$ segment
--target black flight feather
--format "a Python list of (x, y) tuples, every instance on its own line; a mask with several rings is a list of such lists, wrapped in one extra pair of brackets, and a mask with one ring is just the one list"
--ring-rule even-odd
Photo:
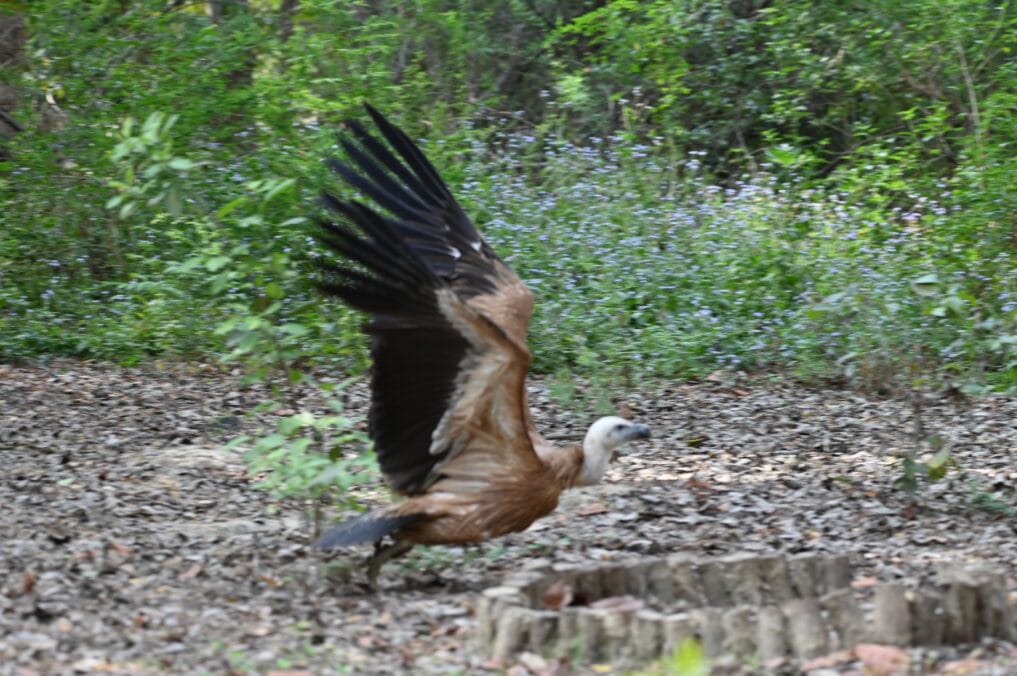
[[(348, 124), (352, 138), (341, 140), (350, 164), (331, 159), (328, 164), (345, 182), (387, 212), (387, 216), (362, 203), (325, 194), (321, 201), (339, 222), (322, 221), (319, 238), (339, 259), (319, 264), (323, 271), (322, 290), (371, 315), (365, 331), (371, 336), (371, 380), (372, 400), (368, 423), (381, 469), (393, 488), (407, 494), (421, 493), (437, 479), (432, 469), (447, 456), (448, 448), (431, 454), (432, 434), (449, 406), (471, 345), (438, 307), (438, 292), (449, 288), (464, 299), (496, 290), (496, 256), (468, 219), (437, 172), (413, 141), (369, 105), (367, 110), (388, 146), (355, 121)], [(354, 533), (368, 533), (374, 540), (393, 530), (364, 521), (347, 535), (327, 535), (329, 546), (348, 544)]]

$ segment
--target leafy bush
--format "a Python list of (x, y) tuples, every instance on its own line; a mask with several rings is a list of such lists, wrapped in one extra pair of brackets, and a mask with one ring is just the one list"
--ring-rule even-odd
[(233, 439), (227, 447), (249, 446), (246, 456), (249, 472), (260, 479), (256, 486), (269, 491), (278, 498), (293, 498), (310, 501), (313, 506), (314, 536), (320, 532), (321, 506), (338, 501), (348, 506), (357, 506), (347, 493), (351, 487), (377, 475), (376, 466), (369, 438), (357, 425), (358, 419), (344, 415), (341, 403), (334, 399), (328, 402), (336, 410), (333, 415), (317, 416), (305, 411), (279, 419), (275, 431), (260, 436), (244, 435)]
[[(693, 154), (674, 167), (655, 147), (621, 142), (592, 147), (510, 134), (496, 140), (506, 153), (492, 157), (478, 141), (453, 172), (461, 200), (491, 241), (539, 297), (531, 337), (538, 371), (664, 377), (701, 374), (719, 367), (742, 368), (790, 364), (807, 372), (830, 375), (842, 370), (871, 381), (879, 364), (896, 354), (924, 354), (946, 381), (981, 382), (983, 373), (1004, 386), (1014, 379), (1015, 288), (1007, 270), (1015, 257), (1002, 251), (976, 273), (957, 252), (966, 242), (953, 225), (963, 212), (919, 196), (913, 211), (879, 211), (851, 201), (851, 194), (760, 174), (726, 189), (710, 183)], [(87, 317), (56, 291), (39, 306), (86, 327), (77, 345), (101, 354), (136, 351), (230, 351), (236, 356), (261, 354), (268, 364), (337, 359), (350, 368), (365, 364), (358, 318), (337, 304), (324, 304), (312, 294), (304, 258), (315, 251), (297, 201), (302, 196), (292, 180), (262, 179), (244, 183), (244, 192), (211, 214), (173, 216), (162, 201), (168, 191), (152, 183), (156, 207), (165, 210), (131, 230), (136, 240), (129, 279), (94, 285), (97, 299), (119, 323)], [(198, 165), (180, 156), (163, 156), (143, 166)], [(177, 250), (183, 259), (165, 260), (160, 252)]]
[[(9, 143), (0, 226), (0, 343), (6, 356), (66, 353), (132, 362), (155, 354), (264, 356), (264, 363), (331, 362), (354, 373), (366, 363), (358, 316), (314, 296), (305, 265), (314, 252), (306, 222), (317, 186), (327, 185), (320, 157), (334, 151), (333, 122), (369, 98), (418, 136), (492, 242), (532, 285), (540, 300), (532, 334), (537, 370), (553, 373), (585, 372), (596, 379), (692, 375), (721, 367), (789, 366), (804, 373), (878, 380), (880, 371), (909, 371), (894, 353), (918, 354), (939, 381), (1006, 388), (1017, 382), (1017, 284), (1013, 241), (1014, 123), (1013, 9), (1007, 4), (872, 2), (867, 9), (795, 0), (779, 7), (749, 2), (533, 3), (351, 5), (317, 0), (300, 3), (288, 33), (280, 31), (283, 9), (267, 2), (236, 5), (217, 23), (196, 4), (43, 1), (28, 10), (34, 43), (20, 81), (26, 91), (58, 101), (69, 114), (65, 128), (18, 135)], [(19, 111), (30, 127), (35, 110)]]
[[(653, 148), (638, 145), (586, 148), (559, 141), (545, 145), (538, 186), (529, 179), (528, 144), (537, 140), (514, 136), (504, 140), (508, 157), (500, 157), (497, 174), (485, 158), (465, 166), (461, 194), (470, 212), (480, 214), (486, 234), (539, 296), (531, 337), (538, 370), (627, 371), (638, 376), (693, 375), (723, 366), (745, 368), (787, 363), (817, 374), (836, 375), (843, 365), (862, 362), (870, 355), (926, 351), (946, 376), (976, 378), (975, 354), (994, 373), (1008, 366), (1003, 355), (989, 347), (1001, 338), (997, 331), (973, 331), (974, 322), (990, 317), (1012, 326), (1014, 306), (1003, 303), (1013, 282), (1001, 271), (977, 280), (938, 252), (953, 212), (927, 200), (912, 213), (875, 213), (868, 205), (852, 203), (848, 194), (763, 175), (724, 189), (697, 174), (698, 156), (683, 160), (684, 183), (675, 183), (676, 168)], [(928, 280), (952, 279), (930, 298)]]

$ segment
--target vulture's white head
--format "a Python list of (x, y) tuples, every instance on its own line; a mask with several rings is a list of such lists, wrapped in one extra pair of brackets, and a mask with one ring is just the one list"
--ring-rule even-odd
[(634, 439), (646, 439), (650, 437), (650, 429), (645, 425), (632, 422), (616, 416), (609, 416), (598, 419), (589, 429), (583, 443), (584, 460), (580, 475), (575, 485), (579, 486), (595, 484), (603, 477), (608, 463), (616, 449)]

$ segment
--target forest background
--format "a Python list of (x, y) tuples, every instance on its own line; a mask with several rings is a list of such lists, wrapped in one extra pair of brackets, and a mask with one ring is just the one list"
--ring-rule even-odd
[(313, 286), (315, 195), (337, 187), (322, 159), (339, 153), (335, 132), (368, 101), (418, 138), (493, 246), (533, 289), (539, 301), (530, 334), (536, 370), (566, 381), (574, 369), (595, 379), (689, 378), (722, 369), (778, 369), (804, 378), (846, 379), (877, 389), (943, 386), (975, 392), (1017, 386), (1017, 10), (1009, 0), (893, 0), (473, 1), (137, 0), (0, 2), (0, 192), (0, 357), (11, 359), (63, 354), (130, 364), (151, 359), (242, 358), (254, 370), (324, 364), (355, 375), (367, 364), (360, 316), (319, 299)]

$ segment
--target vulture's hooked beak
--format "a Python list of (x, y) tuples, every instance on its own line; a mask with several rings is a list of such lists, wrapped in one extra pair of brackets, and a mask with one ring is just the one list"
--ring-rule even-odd
[(644, 424), (634, 423), (629, 429), (629, 435), (630, 439), (648, 439), (651, 435), (650, 428)]
[(636, 423), (631, 423), (622, 430), (619, 436), (621, 437), (620, 442), (611, 453), (611, 460), (615, 459), (619, 453), (620, 447), (629, 442), (642, 439), (647, 439), (651, 437), (650, 429), (647, 425)]

